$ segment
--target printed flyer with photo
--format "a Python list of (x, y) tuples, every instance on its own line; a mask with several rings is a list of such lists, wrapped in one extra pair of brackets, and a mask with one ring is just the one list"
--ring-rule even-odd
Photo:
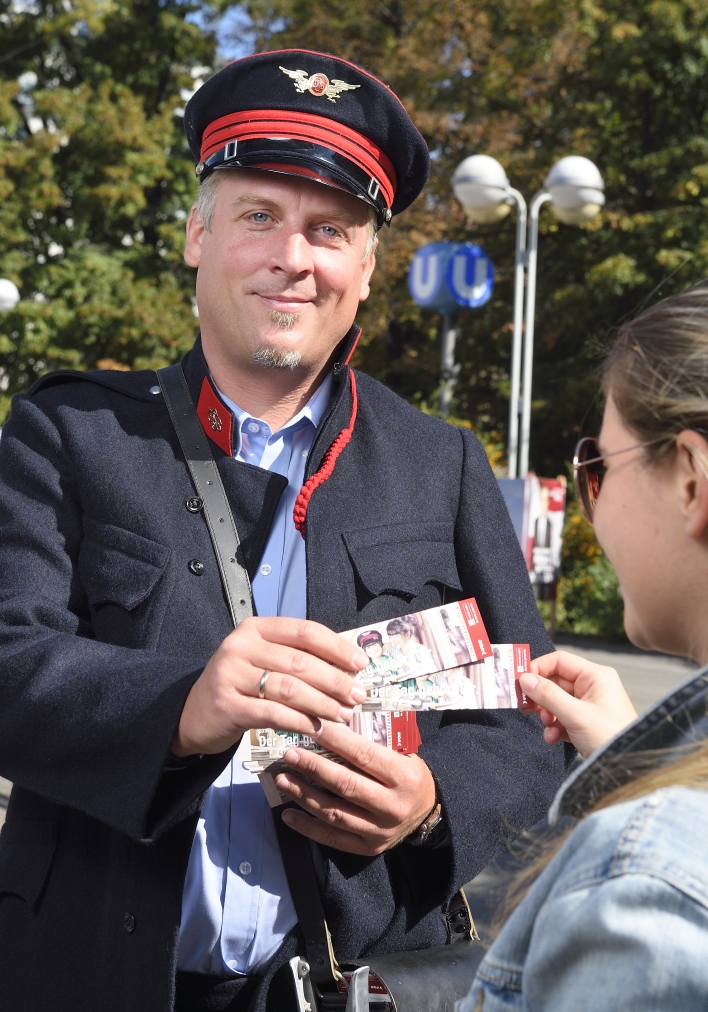
[[(532, 711), (518, 685), (518, 676), (530, 670), (530, 650), (527, 644), (490, 644), (475, 598), (471, 598), (341, 633), (348, 641), (361, 647), (369, 657), (369, 665), (356, 677), (367, 690), (367, 699), (355, 708), (349, 727), (366, 739), (403, 754), (416, 752), (421, 742), (416, 720), (416, 712), (435, 710), (519, 708)], [(275, 807), (284, 801), (274, 784), (273, 776), (287, 768), (283, 760), (286, 751), (295, 746), (310, 749), (338, 762), (345, 762), (340, 757), (319, 746), (310, 736), (264, 728), (251, 730), (251, 758), (243, 766), (258, 776), (270, 804)]]

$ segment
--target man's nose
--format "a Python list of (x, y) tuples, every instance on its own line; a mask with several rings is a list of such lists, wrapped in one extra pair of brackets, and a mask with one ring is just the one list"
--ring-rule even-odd
[(285, 273), (288, 277), (305, 276), (312, 273), (314, 266), (311, 248), (306, 236), (301, 231), (294, 230), (287, 232), (283, 232), (279, 235), (277, 246), (272, 258), (271, 269)]

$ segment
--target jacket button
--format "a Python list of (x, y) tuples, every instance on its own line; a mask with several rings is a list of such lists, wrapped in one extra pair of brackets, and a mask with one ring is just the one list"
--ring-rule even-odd
[(204, 564), (200, 561), (196, 559), (189, 560), (188, 566), (189, 570), (195, 575), (200, 576), (204, 573)]
[(186, 500), (185, 504), (187, 509), (191, 513), (196, 513), (200, 512), (203, 508), (203, 500), (198, 497), (191, 497)]
[(131, 913), (127, 912), (124, 916), (124, 925), (125, 929), (128, 933), (132, 933), (135, 929), (136, 924), (135, 917)]

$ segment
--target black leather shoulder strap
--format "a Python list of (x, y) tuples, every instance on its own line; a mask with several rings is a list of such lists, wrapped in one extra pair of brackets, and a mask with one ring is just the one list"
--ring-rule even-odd
[[(223, 485), (205, 434), (191, 398), (181, 365), (177, 364), (157, 371), (158, 380), (196, 490), (204, 505), (204, 512), (222, 579), (234, 626), (253, 613), (251, 586), (243, 561), (238, 533)], [(337, 972), (335, 960), (308, 840), (285, 825), (281, 819), (283, 808), (276, 808), (273, 813), (276, 831), (291, 894), (305, 942), (312, 981), (321, 986), (333, 986), (341, 975)]]
[(273, 810), (276, 832), (291, 895), (306, 946), (306, 958), (310, 968), (310, 978), (318, 986), (326, 990), (336, 987), (337, 980), (341, 978), (326, 920), (309, 840), (286, 825), (281, 818), (285, 808), (296, 808), (296, 803), (289, 803)]
[(158, 380), (172, 421), (179, 440), (198, 496), (202, 499), (205, 518), (214, 548), (228, 605), (234, 626), (254, 613), (250, 581), (243, 560), (239, 537), (228, 500), (205, 433), (200, 422), (191, 398), (181, 365), (177, 364), (157, 371)]

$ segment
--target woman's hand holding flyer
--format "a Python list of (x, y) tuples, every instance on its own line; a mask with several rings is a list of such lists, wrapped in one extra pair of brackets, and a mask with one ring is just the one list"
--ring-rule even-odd
[(538, 658), (531, 663), (532, 673), (520, 675), (519, 686), (529, 698), (539, 706), (539, 715), (546, 728), (543, 739), (549, 744), (554, 744), (561, 740), (572, 743), (584, 758), (588, 756), (635, 719), (637, 715), (616, 670), (608, 666), (598, 665), (566, 651), (557, 651)]

